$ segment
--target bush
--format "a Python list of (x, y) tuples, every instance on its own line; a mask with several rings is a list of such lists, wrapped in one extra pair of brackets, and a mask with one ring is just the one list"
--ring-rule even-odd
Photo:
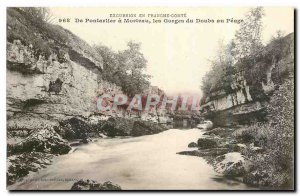
[(292, 189), (294, 185), (293, 175), (294, 173), (294, 130), (294, 81), (292, 77), (282, 85), (274, 93), (267, 108), (268, 114), (268, 123), (253, 125), (244, 130), (240, 133), (236, 133), (237, 137), (247, 134), (253, 137), (254, 140), (258, 140), (263, 138), (263, 144), (259, 144), (265, 148), (264, 153), (259, 153), (249, 150), (247, 154), (248, 158), (253, 162), (253, 166), (250, 170), (249, 174), (245, 176), (245, 181), (249, 183), (267, 186), (274, 188), (288, 189)]
[(233, 131), (233, 135), (237, 140), (238, 142), (243, 143), (253, 143), (257, 146), (262, 147), (264, 147), (265, 143), (266, 140), (269, 134), (269, 130), (267, 127), (268, 125), (264, 123), (257, 123), (250, 125), (250, 126), (238, 129), (234, 132)]
[(49, 8), (41, 7), (24, 7), (19, 9), (25, 12), (27, 16), (33, 20), (32, 22), (42, 21), (45, 22), (50, 22), (51, 16)]

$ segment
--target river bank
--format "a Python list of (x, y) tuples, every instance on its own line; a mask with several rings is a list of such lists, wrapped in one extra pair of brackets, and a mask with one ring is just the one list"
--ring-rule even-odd
[[(24, 179), (9, 187), (9, 189), (20, 190), (24, 189), (59, 190), (70, 190), (75, 181), (82, 179), (91, 179), (100, 182), (111, 181), (121, 186), (123, 190), (213, 190), (252, 189), (242, 183), (235, 180), (226, 179), (214, 171), (213, 167), (206, 163), (204, 159), (196, 157), (178, 155), (177, 152), (188, 150), (187, 144), (191, 141), (202, 136), (203, 132), (198, 129), (178, 130), (180, 129), (171, 129), (157, 134), (137, 137), (120, 137), (101, 139), (85, 145), (78, 146), (76, 150), (72, 153), (56, 157), (52, 164), (46, 168), (41, 170), (26, 177)], [(71, 179), (68, 181), (61, 181), (65, 179)]]
[(235, 180), (246, 184), (251, 187), (254, 187), (265, 190), (282, 189), (289, 189), (290, 185), (284, 183), (287, 179), (276, 178), (270, 173), (266, 173), (267, 166), (260, 165), (260, 157), (266, 157), (270, 152), (265, 145), (268, 139), (266, 133), (261, 131), (267, 129), (266, 124), (254, 124), (246, 126), (230, 127), (216, 127), (211, 129), (202, 127), (208, 127), (204, 124), (198, 126), (203, 129), (203, 136), (188, 144), (189, 150), (178, 152), (178, 154), (183, 155), (194, 156), (203, 158), (209, 164), (213, 167), (215, 171), (226, 178)]
[(165, 126), (153, 122), (138, 120), (140, 119), (131, 119), (115, 117), (111, 117), (107, 119), (92, 122), (79, 118), (73, 118), (60, 122), (58, 126), (46, 126), (42, 129), (32, 130), (28, 133), (24, 135), (9, 135), (9, 138), (7, 148), (8, 155), (7, 164), (7, 185), (11, 185), (18, 181), (23, 179), (26, 176), (47, 167), (55, 162), (56, 157), (74, 152), (78, 146), (92, 142), (102, 138), (125, 137), (135, 137), (143, 135), (148, 135), (158, 133), (167, 129)]
[[(233, 134), (238, 128), (217, 128), (209, 129), (205, 128), (203, 131), (203, 135), (199, 139), (194, 142), (189, 143), (188, 148), (189, 146), (190, 150), (184, 151), (179, 152), (178, 154), (183, 155), (187, 155), (201, 157), (205, 159), (214, 169), (218, 173), (228, 178), (243, 182), (244, 176), (251, 165), (251, 162), (248, 161), (243, 154), (246, 149), (246, 144), (232, 136)], [(256, 150), (260, 150), (257, 147)]]

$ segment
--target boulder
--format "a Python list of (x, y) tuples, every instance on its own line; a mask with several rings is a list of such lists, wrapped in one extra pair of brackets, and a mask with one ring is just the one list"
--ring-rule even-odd
[(217, 172), (222, 174), (225, 176), (234, 177), (238, 177), (243, 176), (246, 172), (248, 167), (243, 155), (237, 152), (231, 152), (217, 157), (216, 158), (213, 163), (214, 168)]
[(242, 145), (236, 144), (225, 144), (224, 147), (226, 147), (228, 150), (228, 152), (240, 152), (244, 149), (245, 149)]
[(18, 143), (17, 144), (8, 146), (8, 154), (14, 154), (28, 152), (41, 152), (53, 154), (67, 154), (71, 149), (71, 148), (67, 142), (63, 139), (61, 137), (52, 127), (45, 127), (47, 128), (37, 130), (32, 132), (27, 138)]
[(167, 129), (166, 127), (157, 123), (149, 121), (146, 121), (138, 119), (132, 119), (117, 117), (112, 117), (107, 120), (107, 121), (103, 123), (101, 129), (105, 134), (106, 135), (110, 137), (121, 136), (133, 136), (135, 137), (145, 135), (155, 134), (163, 131)]
[(189, 151), (185, 151), (179, 152), (176, 154), (184, 155), (197, 156), (201, 157), (205, 157), (209, 156), (214, 157), (228, 153), (228, 149), (226, 148), (212, 148), (210, 149), (197, 150)]
[(101, 187), (101, 190), (122, 190), (120, 186), (109, 181), (107, 181), (103, 183)]
[(97, 182), (93, 180), (80, 180), (77, 182), (75, 182), (71, 188), (71, 190), (122, 190), (120, 186), (109, 181), (105, 182), (102, 184)]
[(222, 137), (227, 137), (231, 135), (231, 134), (234, 130), (235, 129), (227, 128), (226, 128), (219, 127), (215, 128), (204, 133), (203, 135), (214, 135)]
[(185, 151), (177, 152), (176, 154), (182, 155), (197, 156), (201, 156), (200, 150), (194, 150), (190, 151)]
[(193, 142), (192, 142), (188, 144), (188, 147), (191, 148), (198, 147), (197, 143)]
[(101, 128), (102, 130), (105, 134), (106, 135), (110, 137), (121, 136), (130, 136), (131, 132), (131, 131), (133, 128), (134, 120), (132, 119), (127, 119), (119, 117), (111, 117), (105, 122), (103, 124)]
[(205, 138), (201, 138), (199, 139), (198, 140), (198, 147), (202, 149), (214, 148), (217, 147), (217, 142), (213, 139)]
[(92, 140), (91, 138), (83, 138), (80, 142), (80, 143), (87, 144), (93, 141)]
[(60, 127), (59, 125), (58, 131), (62, 137), (68, 140), (79, 139), (85, 139), (89, 136), (91, 135), (93, 136), (98, 134), (93, 134), (93, 132), (97, 132), (97, 131), (94, 126), (91, 125), (83, 120), (79, 119), (80, 118), (73, 117), (73, 118), (60, 122)]
[(207, 130), (212, 128), (213, 127), (213, 123), (210, 121), (203, 121), (203, 122), (199, 124), (198, 123), (196, 127), (199, 129)]
[(131, 136), (138, 136), (154, 134), (161, 132), (167, 129), (166, 128), (166, 127), (157, 123), (150, 121), (145, 121), (139, 120), (134, 122), (132, 131)]

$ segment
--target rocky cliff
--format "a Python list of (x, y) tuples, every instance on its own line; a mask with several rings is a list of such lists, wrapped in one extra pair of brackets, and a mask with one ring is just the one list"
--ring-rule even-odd
[(67, 141), (58, 134), (54, 129), (60, 126), (61, 122), (71, 118), (77, 117), (88, 119), (96, 110), (95, 98), (99, 90), (105, 87), (109, 88), (113, 85), (101, 80), (102, 65), (102, 59), (100, 55), (97, 55), (93, 48), (72, 33), (58, 26), (50, 24), (30, 14), (29, 10), (25, 10), (22, 8), (7, 8), (7, 52), (6, 65), (7, 69), (6, 78), (6, 92), (7, 100), (6, 104), (7, 114), (7, 151), (8, 155), (7, 164), (7, 185), (12, 184), (30, 172), (34, 172), (50, 164), (52, 159), (55, 155), (68, 153), (71, 149)]
[(7, 70), (6, 77), (6, 94), (7, 100), (6, 104), (7, 116), (7, 184), (11, 185), (31, 172), (35, 172), (51, 163), (53, 156), (69, 153), (73, 144), (88, 143), (93, 137), (118, 136), (138, 136), (157, 133), (166, 129), (166, 128), (156, 123), (135, 119), (113, 118), (119, 114), (105, 113), (97, 111), (97, 97), (104, 92), (108, 92), (113, 95), (122, 92), (121, 88), (103, 79), (103, 63), (101, 55), (92, 47), (71, 32), (57, 25), (50, 24), (38, 17), (38, 8), (7, 8), (7, 49), (6, 66)]
[[(58, 121), (77, 116), (87, 118), (96, 111), (96, 104), (95, 99), (99, 91), (104, 88), (115, 88), (115, 85), (106, 82), (101, 79), (102, 64), (100, 55), (96, 55), (94, 49), (74, 35), (70, 32), (58, 26), (47, 24), (47, 29), (39, 28), (27, 18), (26, 13), (19, 9), (11, 8), (7, 10), (8, 23), (7, 24), (8, 37), (7, 46), (7, 126), (8, 130), (22, 130), (26, 131), (38, 128), (42, 128), (45, 125), (58, 125)], [(59, 36), (65, 37), (64, 43), (57, 37), (51, 37), (51, 32), (59, 32)], [(19, 29), (24, 29), (24, 31), (18, 33)], [(30, 37), (26, 34), (33, 35)]]
[(222, 126), (228, 126), (238, 124), (246, 124), (252, 121), (264, 120), (265, 113), (264, 108), (265, 103), (274, 90), (288, 77), (289, 73), (293, 73), (294, 69), (294, 32), (288, 35), (272, 42), (265, 47), (263, 57), (254, 62), (246, 62), (248, 69), (242, 68), (238, 69), (235, 73), (229, 76), (231, 80), (230, 84), (225, 87), (211, 89), (210, 93), (206, 98), (204, 103), (201, 107), (202, 114), (213, 121), (215, 125)]

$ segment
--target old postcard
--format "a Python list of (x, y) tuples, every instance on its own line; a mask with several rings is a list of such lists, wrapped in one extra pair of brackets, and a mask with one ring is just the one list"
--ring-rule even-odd
[(7, 146), (7, 190), (227, 190), (294, 190), (294, 49), (294, 7), (189, 7), (183, 8), (145, 7), (126, 8), (104, 7), (7, 7), (6, 74)]

